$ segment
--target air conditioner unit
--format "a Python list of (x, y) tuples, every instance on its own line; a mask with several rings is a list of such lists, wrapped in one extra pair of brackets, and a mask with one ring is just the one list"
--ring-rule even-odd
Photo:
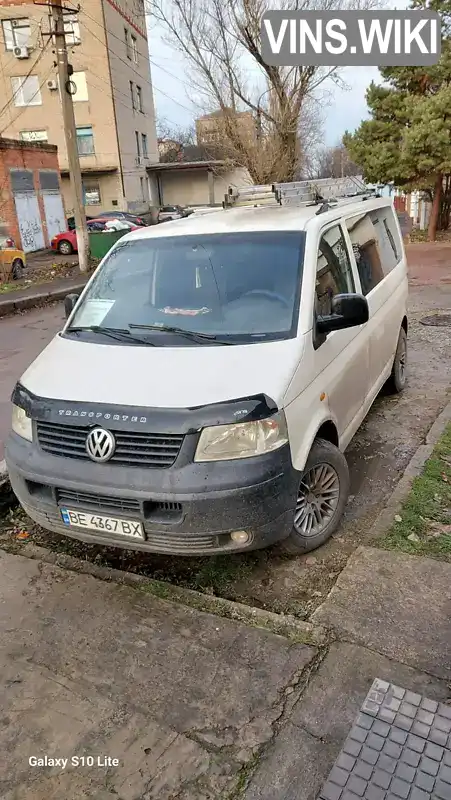
[(46, 83), (47, 87), (50, 91), (54, 91), (58, 89), (58, 81), (54, 79), (48, 79)]
[(13, 52), (15, 57), (19, 59), (24, 59), (29, 58), (29, 48), (27, 47), (23, 47), (15, 46)]

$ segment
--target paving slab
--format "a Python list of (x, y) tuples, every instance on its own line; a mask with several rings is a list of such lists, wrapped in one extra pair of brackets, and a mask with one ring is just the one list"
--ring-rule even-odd
[(340, 753), (320, 794), (320, 800), (356, 800), (359, 796), (369, 800), (429, 800), (433, 797), (443, 800), (451, 800), (451, 705), (438, 702), (418, 693), (379, 679), (375, 679), (363, 703)]
[[(113, 797), (117, 800), (169, 800), (175, 796), (188, 800), (217, 797), (231, 785), (243, 764), (252, 758), (254, 749), (273, 738), (273, 723), (280, 717), (286, 700), (315, 651), (268, 632), (162, 601), (135, 589), (101, 581), (0, 551), (0, 750), (0, 797), (4, 800), (38, 800)], [(29, 757), (69, 758), (67, 766), (30, 766)], [(71, 764), (72, 757), (93, 756), (94, 765)], [(119, 758), (118, 766), (97, 765), (97, 758)]]
[(348, 643), (333, 643), (316, 673), (311, 679), (306, 690), (291, 712), (289, 721), (276, 738), (269, 743), (245, 794), (245, 800), (310, 800), (317, 797), (344, 743), (355, 718), (376, 676), (405, 687), (410, 691), (420, 694), (425, 694), (437, 702), (444, 702), (450, 696), (447, 683), (360, 646)]
[(376, 548), (361, 547), (352, 556), (327, 599), (313, 615), (312, 621), (334, 629), (339, 638), (351, 640), (443, 679), (451, 680), (451, 564)]

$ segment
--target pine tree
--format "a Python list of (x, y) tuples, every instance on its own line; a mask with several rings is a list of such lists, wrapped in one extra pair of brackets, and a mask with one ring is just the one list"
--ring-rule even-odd
[(372, 117), (363, 122), (354, 134), (346, 133), (343, 141), (354, 161), (361, 165), (367, 179), (372, 182), (394, 182), (396, 186), (409, 190), (419, 189), (426, 190), (433, 199), (428, 232), (430, 241), (435, 239), (443, 196), (444, 178), (451, 173), (451, 0), (413, 0), (411, 8), (435, 10), (442, 15), (442, 48), (440, 60), (433, 66), (391, 67), (379, 68), (384, 85), (370, 84), (366, 94), (366, 101)]

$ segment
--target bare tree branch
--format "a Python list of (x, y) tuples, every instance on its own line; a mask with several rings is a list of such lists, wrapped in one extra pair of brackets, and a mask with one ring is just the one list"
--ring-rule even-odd
[[(292, 180), (311, 166), (313, 153), (321, 138), (321, 115), (319, 106), (324, 105), (325, 97), (323, 89), (331, 81), (344, 86), (338, 69), (308, 66), (284, 67), (267, 65), (262, 58), (261, 25), (263, 13), (274, 8), (281, 10), (313, 10), (338, 11), (348, 9), (365, 9), (381, 7), (384, 0), (147, 0), (148, 9), (163, 29), (166, 40), (183, 55), (189, 68), (189, 80), (198, 102), (201, 98), (204, 111), (221, 111), (216, 123), (225, 157), (248, 170), (253, 181), (257, 183)], [(249, 131), (249, 126), (238, 122), (242, 111), (251, 112), (254, 120), (253, 135)]]

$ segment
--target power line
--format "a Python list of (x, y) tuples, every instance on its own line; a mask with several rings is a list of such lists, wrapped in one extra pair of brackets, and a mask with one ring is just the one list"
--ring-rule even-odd
[[(28, 72), (25, 76), (11, 76), (14, 77), (18, 77), (23, 78), (24, 82), (30, 77), (33, 71), (39, 62), (42, 58), (48, 46), (49, 42), (47, 42), (39, 53), (37, 57), (30, 68)], [(12, 93), (12, 96), (7, 102), (0, 110), (0, 117), (6, 109), (12, 104), (20, 91), (22, 87), (20, 86), (16, 91)], [(32, 99), (38, 93), (36, 92)]]
[[(120, 56), (115, 51), (114, 55), (126, 66), (134, 71), (139, 77), (142, 80), (150, 86), (153, 90), (158, 92), (185, 110), (192, 114), (192, 110), (178, 101), (162, 90), (152, 84), (152, 82), (147, 78), (141, 75), (137, 69), (133, 65), (133, 61), (127, 61)], [(92, 36), (104, 46), (104, 42), (98, 37), (90, 27), (86, 26), (87, 30), (91, 33)], [(122, 44), (124, 43), (122, 39), (105, 27), (105, 31), (115, 38)], [(156, 63), (155, 65), (177, 80), (179, 80), (179, 78), (166, 70)], [(100, 26), (100, 25), (87, 11), (83, 9), (83, 12), (87, 17)], [(150, 57), (148, 62), (153, 63)]]
[[(0, 136), (2, 136), (4, 132), (8, 127), (12, 126), (30, 105), (30, 102), (20, 109), (19, 113), (12, 119), (10, 121), (0, 132)], [(39, 85), (37, 89), (32, 96), (31, 99), (32, 100), (35, 98), (42, 88), (47, 80), (49, 76), (52, 71), (53, 67), (50, 67), (42, 81)]]

